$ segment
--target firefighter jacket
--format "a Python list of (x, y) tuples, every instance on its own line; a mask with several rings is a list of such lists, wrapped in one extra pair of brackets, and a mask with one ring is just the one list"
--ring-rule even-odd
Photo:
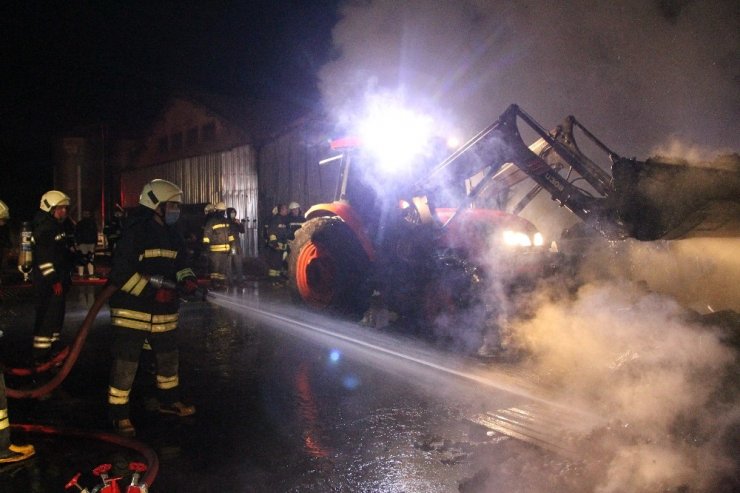
[(230, 225), (226, 218), (221, 215), (216, 215), (209, 218), (205, 224), (203, 238), (203, 244), (208, 247), (208, 251), (212, 253), (230, 253), (231, 245), (234, 241), (234, 237), (230, 231)]
[(231, 252), (237, 255), (241, 254), (241, 242), (239, 241), (240, 235), (245, 233), (245, 226), (244, 222), (234, 219), (229, 218), (227, 221), (229, 222), (229, 228), (230, 234), (234, 241)]
[(289, 227), (290, 231), (289, 235), (289, 239), (293, 240), (295, 237), (295, 232), (302, 227), (302, 226), (305, 221), (305, 217), (301, 214), (289, 214), (288, 217)]
[(64, 224), (59, 222), (49, 212), (38, 211), (33, 221), (33, 278), (35, 283), (40, 283), (51, 285), (57, 282), (68, 283), (70, 279), (73, 261)]
[(114, 249), (113, 248), (120, 238), (121, 232), (122, 221), (119, 217), (113, 216), (109, 222), (105, 225), (103, 231), (106, 236), (111, 250)]
[(268, 246), (274, 250), (285, 251), (287, 250), (287, 244), (290, 237), (289, 220), (288, 216), (283, 216), (278, 214), (273, 216), (268, 226)]
[(157, 290), (148, 280), (153, 276), (161, 276), (167, 281), (179, 283), (189, 278), (195, 279), (195, 274), (187, 264), (187, 255), (184, 241), (177, 231), (172, 227), (156, 222), (152, 212), (147, 210), (141, 215), (134, 218), (126, 224), (114, 253), (109, 282), (120, 288), (110, 299), (111, 321), (114, 326), (122, 327), (151, 332), (165, 332), (177, 328), (179, 301), (178, 296), (173, 296), (171, 301), (161, 302), (156, 299)]

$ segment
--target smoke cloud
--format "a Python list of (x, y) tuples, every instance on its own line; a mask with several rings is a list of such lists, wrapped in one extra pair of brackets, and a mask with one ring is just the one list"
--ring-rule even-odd
[(574, 0), (550, 3), (527, 1), (516, 2), (411, 0), (346, 1), (332, 36), (338, 57), (320, 71), (320, 86), (325, 104), (340, 120), (357, 111), (369, 92), (388, 92), (400, 95), (412, 106), (433, 112), (440, 122), (447, 122), (468, 136), (492, 122), (511, 103), (517, 103), (547, 127), (555, 126), (565, 115), (574, 114), (620, 154), (642, 158), (671, 140), (718, 150), (736, 149), (740, 124), (740, 7), (732, 0), (689, 1), (665, 0), (650, 2), (631, 0), (620, 2)]
[[(510, 104), (515, 102), (547, 128), (572, 113), (618, 154), (643, 159), (655, 153), (704, 160), (737, 151), (740, 117), (740, 5), (734, 0), (591, 1), (519, 2), (412, 0), (346, 1), (332, 36), (338, 57), (319, 72), (324, 104), (338, 121), (348, 122), (374, 93), (388, 93), (435, 117), (442, 127), (456, 128), (466, 138), (494, 121)], [(599, 412), (613, 424), (608, 430), (596, 430), (587, 441), (594, 468), (587, 472), (597, 491), (714, 491), (722, 478), (738, 474), (727, 440), (736, 437), (740, 415), (737, 389), (725, 394), (729, 371), (737, 375), (738, 353), (723, 340), (728, 336), (722, 329), (701, 324), (688, 315), (687, 307), (703, 313), (724, 309), (738, 310), (740, 269), (737, 258), (737, 239), (648, 243), (626, 242), (615, 251), (600, 243), (595, 248), (601, 255), (584, 254), (585, 261), (576, 276), (581, 286), (573, 296), (544, 288), (526, 299), (531, 317), (510, 324), (506, 346), (528, 356), (523, 364), (563, 398)], [(558, 211), (545, 196), (546, 208)], [(557, 239), (556, 229), (545, 236)], [(574, 219), (566, 212), (561, 222)]]
[(737, 370), (737, 352), (726, 343), (728, 334), (721, 329), (698, 323), (673, 299), (647, 290), (641, 285), (624, 281), (585, 283), (572, 298), (542, 290), (538, 295), (540, 302), (532, 318), (513, 325), (509, 347), (525, 351), (528, 357), (524, 366), (537, 374), (542, 384), (566, 401), (594, 411), (610, 423), (608, 429), (595, 430), (583, 443), (593, 468), (590, 472), (596, 491), (678, 491), (680, 487), (693, 491), (716, 491), (720, 482), (736, 473), (732, 447), (733, 431), (740, 421), (738, 396), (732, 394), (730, 380)]

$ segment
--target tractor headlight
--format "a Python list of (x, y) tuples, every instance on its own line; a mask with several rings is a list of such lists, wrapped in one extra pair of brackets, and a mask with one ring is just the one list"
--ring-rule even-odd
[(503, 241), (505, 245), (512, 247), (527, 247), (532, 246), (532, 241), (529, 236), (525, 233), (517, 231), (509, 230), (503, 230)]
[(538, 247), (544, 245), (544, 239), (541, 233), (538, 232), (531, 235), (524, 232), (512, 230), (503, 230), (503, 243), (508, 246), (513, 248), (522, 247), (529, 247), (533, 246)]

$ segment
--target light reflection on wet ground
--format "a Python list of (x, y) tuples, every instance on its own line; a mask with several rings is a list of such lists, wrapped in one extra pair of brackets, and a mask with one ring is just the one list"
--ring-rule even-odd
[[(141, 440), (154, 448), (160, 457), (160, 472), (153, 486), (153, 492), (266, 491), (306, 492), (325, 491), (441, 492), (466, 491), (509, 491), (551, 491), (562, 485), (575, 492), (572, 465), (545, 452), (497, 434), (488, 435), (465, 420), (473, 411), (480, 411), (481, 401), (448, 398), (449, 392), (416, 383), (414, 375), (374, 366), (371, 359), (360, 363), (334, 347), (271, 328), (225, 308), (202, 302), (185, 305), (181, 315), (181, 379), (187, 398), (198, 406), (197, 416), (183, 420), (163, 418), (152, 412), (154, 391), (148, 360), (143, 361), (132, 396), (134, 420)], [(83, 429), (106, 429), (105, 397), (109, 367), (107, 314), (101, 314), (77, 365), (63, 387), (43, 402), (11, 401), (11, 421), (45, 423)], [(38, 457), (11, 470), (0, 469), (0, 490), (10, 493), (59, 491), (77, 471), (88, 471), (103, 461), (122, 467), (136, 455), (96, 443), (17, 434), (38, 446)], [(2, 320), (7, 335), (2, 355), (15, 364), (30, 338), (30, 305), (20, 302), (1, 308), (13, 316)], [(89, 287), (88, 291), (71, 294), (68, 321), (71, 329), (85, 317), (84, 305), (91, 303)], [(503, 467), (492, 478), (489, 467), (493, 460)], [(524, 479), (528, 467), (539, 472)]]

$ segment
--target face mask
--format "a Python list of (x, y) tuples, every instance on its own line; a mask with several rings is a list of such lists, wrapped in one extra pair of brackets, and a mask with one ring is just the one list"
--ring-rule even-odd
[(168, 225), (174, 225), (178, 220), (180, 215), (180, 211), (178, 210), (169, 210), (165, 212), (164, 222)]
[(230, 218), (234, 219), (236, 217), (236, 213), (230, 213), (229, 216)]

